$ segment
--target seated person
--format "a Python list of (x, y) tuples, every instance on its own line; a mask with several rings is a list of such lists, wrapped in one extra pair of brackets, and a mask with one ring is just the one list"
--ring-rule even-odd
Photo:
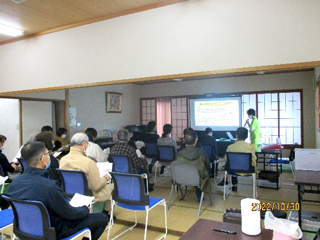
[(103, 151), (99, 145), (95, 143), (95, 141), (97, 137), (97, 133), (96, 129), (92, 128), (87, 128), (85, 132), (88, 136), (89, 140), (89, 145), (87, 149), (86, 150), (86, 155), (91, 158), (92, 158), (98, 162), (106, 162), (108, 157), (106, 151)]
[[(9, 163), (8, 159), (7, 158), (2, 152), (2, 149), (3, 151), (5, 147), (5, 143), (7, 139), (4, 135), (0, 135), (0, 164), (2, 168), (4, 177), (5, 176), (8, 176), (8, 172), (13, 173), (18, 171), (18, 164), (14, 163)], [(8, 179), (7, 182), (11, 182), (12, 181)]]
[(57, 133), (54, 139), (55, 150), (54, 148), (54, 150), (58, 151), (62, 151), (61, 157), (62, 156), (66, 155), (69, 151), (70, 150), (69, 148), (67, 138), (66, 140), (67, 134), (67, 129), (63, 128), (58, 128)]
[(72, 207), (64, 196), (63, 192), (57, 182), (48, 179), (48, 171), (46, 170), (49, 166), (50, 162), (49, 157), (49, 152), (46, 148), (43, 143), (37, 142), (32, 142), (24, 145), (21, 151), (22, 158), (25, 160), (28, 167), (25, 172), (16, 178), (11, 184), (8, 191), (8, 196), (14, 199), (23, 200), (33, 200), (42, 202), (47, 208), (51, 224), (56, 230), (56, 238), (59, 239), (69, 236), (84, 228), (89, 228), (91, 231), (92, 239), (98, 239), (104, 231), (108, 222), (108, 217), (102, 213), (89, 213), (89, 208), (85, 206), (79, 207)]
[[(109, 175), (107, 174), (101, 177), (99, 171), (97, 164), (91, 159), (86, 156), (85, 152), (88, 146), (89, 142), (88, 136), (84, 133), (75, 133), (71, 139), (71, 145), (70, 152), (60, 160), (60, 168), (68, 170), (79, 170), (85, 172), (88, 181), (89, 187), (92, 191), (95, 197), (94, 201), (98, 201), (102, 202), (110, 199), (113, 188), (113, 184), (107, 184), (110, 179)], [(104, 212), (108, 215), (108, 211), (110, 211), (110, 201), (106, 201), (105, 210)]]
[[(147, 173), (147, 163), (145, 159), (141, 158), (138, 157), (135, 149), (128, 144), (129, 139), (129, 134), (128, 130), (124, 129), (118, 131), (117, 135), (118, 139), (119, 142), (111, 148), (110, 153), (111, 154), (124, 154), (129, 156), (132, 162), (133, 173), (138, 174)], [(150, 193), (153, 189), (153, 184), (150, 184), (150, 181), (148, 187)], [(109, 157), (109, 162), (111, 159), (109, 155)], [(148, 177), (149, 179), (149, 174)]]
[(157, 141), (157, 145), (164, 146), (173, 146), (176, 152), (177, 152), (177, 145), (176, 140), (170, 137), (170, 135), (172, 131), (173, 128), (171, 124), (165, 124), (163, 128), (163, 132), (162, 137), (160, 137)]
[[(236, 132), (236, 136), (237, 142), (228, 146), (226, 152), (235, 152), (252, 153), (252, 165), (255, 169), (256, 167), (256, 160), (255, 149), (253, 145), (246, 142), (245, 141), (248, 137), (248, 131), (247, 129), (243, 127), (239, 127)], [(237, 186), (238, 182), (237, 177), (232, 176), (232, 191), (237, 191)], [(217, 185), (222, 186), (224, 185), (224, 180), (223, 180)], [(227, 161), (226, 157), (221, 161)], [(247, 174), (237, 173), (235, 173), (241, 175), (245, 175)]]
[(157, 143), (159, 136), (156, 132), (156, 122), (154, 121), (149, 121), (147, 125), (147, 131), (143, 133), (142, 134), (142, 141), (144, 142), (153, 143)]
[(205, 191), (210, 191), (211, 186), (208, 171), (210, 167), (210, 161), (207, 155), (204, 150), (205, 149), (195, 147), (197, 143), (197, 134), (193, 131), (187, 131), (184, 137), (184, 140), (186, 144), (186, 148), (182, 150), (177, 153), (176, 161), (187, 163), (191, 164), (197, 168), (199, 172), (201, 180), (201, 183), (200, 190), (197, 186), (195, 191), (197, 198), (198, 202), (200, 202), (201, 198), (201, 193)]
[[(53, 137), (51, 133), (52, 132), (44, 131), (43, 131), (36, 135), (36, 136), (35, 140), (40, 142), (44, 143), (45, 147), (50, 151), (52, 151), (53, 147)], [(59, 174), (56, 170), (58, 167), (59, 169), (59, 163), (57, 159), (51, 154), (49, 155), (50, 159), (50, 166), (48, 169), (50, 178), (55, 180), (59, 182), (61, 185), (61, 179)]]
[(51, 132), (53, 132), (53, 128), (51, 126), (47, 125), (46, 125), (41, 128), (41, 132), (46, 131), (53, 133)]
[(197, 141), (201, 143), (201, 145), (211, 145), (213, 146), (214, 154), (216, 154), (217, 155), (218, 153), (216, 140), (213, 136), (213, 132), (212, 128), (208, 127), (205, 130), (204, 135), (203, 135), (199, 137), (199, 141)]
[[(185, 147), (186, 149), (186, 145), (184, 139), (184, 137), (182, 141), (181, 140), (180, 150), (184, 149)], [(185, 137), (186, 132), (190, 131), (194, 131), (193, 128), (189, 127), (189, 128), (184, 129), (183, 134)], [(196, 147), (199, 148), (201, 147), (201, 145), (198, 140), (197, 143)]]
[[(145, 143), (157, 143), (158, 138), (159, 140), (159, 136), (156, 132), (156, 122), (154, 121), (149, 121), (147, 127), (147, 131), (143, 133), (142, 134), (142, 141)], [(157, 160), (155, 159), (153, 159), (149, 166), (149, 173), (152, 173), (152, 169), (154, 165)], [(141, 150), (142, 153), (145, 154), (146, 154), (146, 151), (144, 146)]]

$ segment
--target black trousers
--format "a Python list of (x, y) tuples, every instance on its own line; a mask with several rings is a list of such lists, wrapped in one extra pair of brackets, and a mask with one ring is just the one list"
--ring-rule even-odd
[(92, 240), (97, 240), (101, 236), (105, 229), (108, 223), (109, 219), (107, 215), (103, 213), (90, 213), (85, 218), (78, 220), (72, 220), (65, 222), (67, 223), (66, 225), (61, 232), (57, 234), (58, 239), (66, 237), (74, 234), (80, 230), (84, 228), (89, 228), (91, 232), (91, 234)]

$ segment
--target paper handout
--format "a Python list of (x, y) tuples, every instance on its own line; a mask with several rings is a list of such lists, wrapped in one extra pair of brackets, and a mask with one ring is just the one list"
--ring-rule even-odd
[(94, 198), (94, 196), (87, 196), (80, 194), (76, 193), (70, 201), (70, 205), (74, 207), (89, 206), (92, 202)]

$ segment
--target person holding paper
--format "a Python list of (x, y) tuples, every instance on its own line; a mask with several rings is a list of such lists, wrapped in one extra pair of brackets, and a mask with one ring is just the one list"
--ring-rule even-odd
[(69, 236), (84, 228), (90, 228), (92, 239), (99, 239), (108, 224), (108, 217), (102, 213), (89, 213), (89, 208), (86, 206), (76, 207), (72, 207), (64, 196), (63, 192), (57, 182), (49, 179), (47, 169), (50, 165), (49, 151), (48, 151), (43, 143), (39, 142), (31, 142), (26, 144), (25, 144), (21, 151), (21, 155), (28, 166), (24, 173), (17, 177), (11, 184), (8, 191), (8, 196), (15, 199), (22, 200), (33, 200), (42, 202), (46, 206), (50, 218), (51, 226), (55, 228), (56, 232), (56, 238), (59, 239)]
[(98, 162), (107, 162), (107, 159), (108, 155), (106, 151), (102, 151), (101, 147), (97, 144), (95, 142), (98, 133), (97, 133), (96, 129), (92, 128), (87, 128), (85, 131), (85, 132), (88, 136), (89, 140), (89, 145), (87, 149), (86, 150), (86, 155), (94, 159)]
[(61, 169), (72, 170), (78, 170), (83, 171), (86, 175), (88, 181), (89, 187), (92, 191), (96, 201), (102, 202), (106, 201), (105, 208), (105, 212), (108, 216), (111, 207), (110, 203), (111, 195), (113, 188), (113, 184), (109, 183), (110, 177), (108, 173), (101, 177), (99, 171), (97, 164), (93, 160), (86, 156), (85, 152), (88, 147), (89, 141), (87, 134), (83, 133), (77, 133), (72, 136), (71, 141), (71, 145), (69, 154), (68, 154), (61, 159), (59, 164)]
[[(0, 135), (0, 164), (2, 168), (4, 176), (8, 176), (8, 172), (13, 173), (18, 171), (18, 165), (19, 164), (13, 163), (10, 164), (7, 158), (2, 152), (5, 146), (5, 143), (7, 139), (4, 135)], [(9, 180), (10, 182), (12, 181), (10, 180)]]

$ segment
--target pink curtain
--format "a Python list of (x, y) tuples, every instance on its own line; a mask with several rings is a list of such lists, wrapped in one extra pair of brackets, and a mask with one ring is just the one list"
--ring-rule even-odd
[(157, 99), (157, 108), (156, 106), (157, 114), (157, 122), (156, 120), (157, 126), (157, 132), (160, 138), (163, 132), (163, 126), (166, 124), (171, 124), (171, 99)]

